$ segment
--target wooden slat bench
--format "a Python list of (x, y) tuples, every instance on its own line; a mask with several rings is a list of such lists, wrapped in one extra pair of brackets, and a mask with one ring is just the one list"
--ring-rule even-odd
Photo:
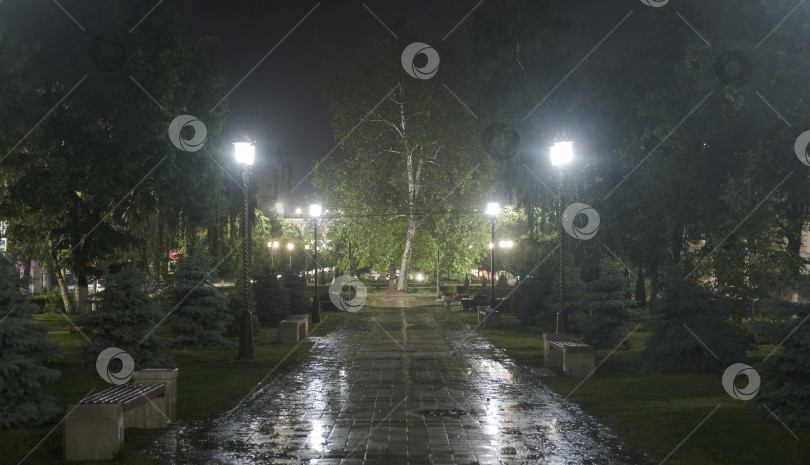
[(65, 461), (109, 460), (113, 458), (123, 445), (125, 428), (163, 428), (176, 418), (176, 385), (177, 369), (171, 370), (144, 370), (133, 373), (133, 383), (113, 386), (91, 395), (67, 407), (64, 423), (64, 445), (63, 452)]
[(595, 365), (595, 353), (593, 348), (587, 344), (571, 340), (563, 335), (558, 335), (544, 334), (544, 353), (546, 365), (555, 368), (561, 368), (565, 375), (579, 377), (583, 377), (587, 376), (593, 372)]
[(291, 317), (280, 322), (278, 326), (279, 343), (296, 343), (306, 338), (308, 333), (308, 316), (304, 315), (293, 318)]

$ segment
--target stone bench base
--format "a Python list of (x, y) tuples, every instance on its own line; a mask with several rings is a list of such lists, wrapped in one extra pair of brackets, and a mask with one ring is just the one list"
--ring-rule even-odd
[(306, 338), (308, 333), (307, 326), (308, 328), (308, 318), (298, 318), (296, 319), (287, 319), (280, 322), (278, 328), (279, 343), (296, 343)]
[(479, 306), (478, 309), (478, 324), (486, 328), (499, 328), (501, 325), (501, 318), (500, 312), (494, 310), (489, 307)]
[(595, 350), (586, 344), (571, 341), (566, 334), (544, 333), (544, 362), (547, 367), (563, 369), (562, 370), (565, 375), (577, 377), (586, 377), (593, 373), (595, 366)]

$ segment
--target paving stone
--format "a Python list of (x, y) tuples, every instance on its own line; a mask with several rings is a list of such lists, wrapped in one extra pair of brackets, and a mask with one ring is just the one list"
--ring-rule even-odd
[[(327, 465), (384, 464), (502, 464), (545, 463), (634, 464), (644, 461), (639, 455), (630, 454), (613, 433), (545, 387), (539, 374), (517, 365), (474, 332), (458, 324), (443, 307), (430, 305), (405, 308), (385, 308), (366, 305), (350, 322), (325, 337), (309, 337), (315, 343), (309, 355), (288, 373), (271, 376), (269, 382), (231, 412), (209, 421), (185, 422), (181, 420), (168, 429), (149, 431), (127, 444), (171, 464), (318, 464)], [(409, 296), (397, 299), (397, 305), (418, 300)]]

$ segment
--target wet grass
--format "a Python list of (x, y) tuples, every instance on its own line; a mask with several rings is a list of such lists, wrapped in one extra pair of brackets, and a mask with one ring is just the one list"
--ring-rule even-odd
[[(651, 374), (639, 372), (637, 359), (647, 337), (646, 321), (642, 319), (640, 328), (630, 338), (632, 350), (597, 350), (597, 365), (604, 360), (596, 375), (586, 380), (561, 376), (547, 377), (542, 380), (556, 392), (581, 406), (584, 410), (612, 428), (631, 448), (644, 452), (653, 464), (686, 465), (789, 464), (810, 465), (810, 428), (791, 428), (798, 440), (763, 408), (754, 403), (736, 400), (727, 395), (721, 384), (721, 374)], [(502, 327), (498, 329), (476, 329), (495, 345), (504, 349), (511, 358), (525, 365), (543, 366), (542, 328), (522, 326), (515, 315), (502, 314)], [(773, 346), (762, 346), (756, 351), (748, 352), (746, 363), (755, 364), (771, 351)], [(455, 312), (456, 317), (464, 324), (474, 327), (477, 323), (474, 312)]]
[[(308, 351), (313, 343), (305, 341), (299, 344), (278, 344), (277, 328), (262, 328), (254, 340), (255, 358), (251, 360), (237, 360), (237, 351), (171, 351), (172, 358), (179, 369), (178, 384), (178, 418), (184, 420), (211, 418), (233, 407), (270, 373), (280, 373), (297, 363)], [(33, 318), (47, 329), (51, 338), (65, 349), (65, 356), (53, 366), (61, 371), (61, 375), (55, 383), (45, 386), (43, 390), (54, 397), (59, 405), (64, 407), (84, 397), (92, 389), (97, 391), (110, 387), (98, 375), (93, 367), (84, 369), (75, 364), (75, 352), (87, 341), (77, 332), (70, 332), (71, 326), (62, 315), (40, 314)], [(13, 464), (62, 464), (62, 428), (55, 423), (43, 426), (0, 431), (0, 465)], [(346, 321), (353, 314), (340, 312), (325, 312), (320, 325), (310, 325), (310, 335), (323, 336)], [(125, 442), (123, 450), (114, 460), (106, 462), (86, 462), (98, 465), (153, 465), (161, 462), (139, 456), (136, 451), (128, 449)], [(127, 437), (138, 435), (139, 430), (126, 430)], [(85, 462), (72, 462), (80, 465)]]

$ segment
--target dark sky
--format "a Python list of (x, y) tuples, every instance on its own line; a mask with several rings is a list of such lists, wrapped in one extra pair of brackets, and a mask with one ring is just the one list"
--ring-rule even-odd
[[(292, 155), (294, 161), (292, 185), (301, 184), (293, 193), (292, 207), (305, 204), (305, 197), (312, 198), (313, 188), (307, 176), (314, 160), (322, 159), (337, 144), (329, 124), (329, 115), (322, 98), (321, 85), (325, 77), (337, 70), (348, 68), (357, 57), (367, 52), (375, 41), (390, 34), (371, 12), (388, 25), (401, 18), (425, 43), (440, 41), (478, 4), (479, 0), (405, 1), (392, 2), (380, 0), (354, 1), (289, 1), (245, 0), (234, 2), (218, 0), (170, 0), (187, 26), (192, 37), (215, 36), (221, 41), (223, 49), (223, 65), (230, 75), (224, 92), (230, 91), (272, 49), (289, 33), (282, 43), (229, 95), (230, 114), (224, 137), (234, 136), (258, 113), (262, 114), (276, 143)], [(559, 11), (582, 25), (585, 32), (581, 39), (584, 56), (628, 11), (648, 9), (637, 0), (563, 0), (557, 2)], [(466, 43), (466, 26), (463, 21), (445, 41), (463, 51)], [(332, 156), (342, 156), (337, 150)], [(622, 39), (618, 30), (615, 38)], [(290, 32), (306, 16), (300, 25)]]

